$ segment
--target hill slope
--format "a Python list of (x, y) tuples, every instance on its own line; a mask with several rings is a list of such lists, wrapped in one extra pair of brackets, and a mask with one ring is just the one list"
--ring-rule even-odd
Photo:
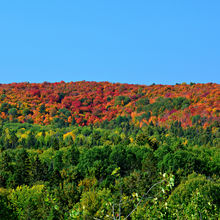
[(63, 82), (55, 83), (44, 83), (40, 84), (32, 83), (22, 83), (0, 84), (0, 120), (4, 120), (42, 124), (58, 123), (61, 125), (67, 125), (76, 123), (80, 125), (86, 125), (93, 124), (107, 120), (109, 121), (120, 116), (131, 116), (134, 123), (139, 126), (151, 123), (168, 126), (174, 121), (180, 121), (183, 127), (190, 126), (195, 123), (197, 123), (205, 127), (219, 120), (220, 102), (220, 85), (211, 83), (205, 84), (193, 84), (189, 85), (185, 84), (177, 85), (153, 85), (149, 86), (126, 84), (103, 82), (91, 82), (81, 81), (67, 83)]

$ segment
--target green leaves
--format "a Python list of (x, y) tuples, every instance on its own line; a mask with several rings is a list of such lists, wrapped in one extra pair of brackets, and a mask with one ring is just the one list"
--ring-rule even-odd
[(206, 219), (218, 219), (218, 214), (220, 210), (219, 202), (220, 194), (220, 186), (219, 182), (214, 182), (216, 181), (206, 179), (205, 175), (198, 175), (195, 173), (190, 175), (189, 175), (186, 181), (181, 183), (172, 193), (167, 201), (171, 212), (173, 217), (181, 217), (186, 219), (190, 218), (201, 219), (199, 218)]
[(115, 168), (111, 174), (113, 176), (119, 177), (120, 175), (120, 167), (116, 167), (118, 168)]

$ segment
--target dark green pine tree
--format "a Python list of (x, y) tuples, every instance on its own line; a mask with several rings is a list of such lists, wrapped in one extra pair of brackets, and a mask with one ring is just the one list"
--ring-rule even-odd
[(11, 148), (15, 149), (18, 143), (18, 139), (15, 133), (16, 132), (11, 132)]
[(16, 161), (15, 170), (14, 174), (15, 184), (16, 186), (19, 185), (25, 184), (28, 185), (30, 181), (30, 177), (31, 169), (30, 160), (27, 152), (24, 148), (20, 150), (21, 151), (17, 154)]
[(31, 169), (32, 167), (31, 171), (32, 170), (31, 180), (32, 184), (33, 184), (38, 181), (43, 180), (43, 182), (46, 178), (46, 175), (44, 167), (44, 165), (40, 160), (38, 154), (37, 156), (33, 163), (32, 164)]
[(27, 148), (35, 148), (36, 143), (37, 141), (32, 131), (28, 136), (26, 140), (26, 144)]
[(80, 154), (78, 148), (74, 145), (72, 145), (69, 151), (70, 160), (69, 160), (71, 164), (72, 165), (76, 165), (77, 164), (79, 160), (79, 156)]
[(56, 151), (54, 159), (54, 169), (61, 170), (63, 167), (63, 165), (62, 152), (58, 151)]
[(8, 172), (12, 172), (13, 171), (13, 167), (11, 163), (12, 161), (11, 157), (7, 151), (5, 151), (2, 153), (1, 166), (0, 164), (1, 170)]
[(62, 178), (60, 173), (58, 169), (57, 169), (53, 170), (53, 171), (50, 176), (49, 180), (50, 184), (51, 187), (55, 187), (59, 186), (60, 182), (62, 185)]
[(12, 163), (11, 165), (11, 161), (12, 161), (10, 156), (7, 151), (4, 151), (2, 154), (2, 156), (0, 164), (0, 187), (6, 187), (8, 178), (11, 176), (12, 176), (13, 168)]

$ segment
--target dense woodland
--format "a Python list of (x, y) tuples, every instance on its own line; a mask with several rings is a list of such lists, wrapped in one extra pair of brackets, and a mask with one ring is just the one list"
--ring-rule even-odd
[(175, 85), (153, 85), (149, 86), (101, 82), (83, 82), (67, 82), (34, 84), (26, 83), (0, 84), (0, 219), (122, 219), (219, 219), (220, 215), (220, 99), (220, 85), (211, 83), (207, 84), (184, 83)]

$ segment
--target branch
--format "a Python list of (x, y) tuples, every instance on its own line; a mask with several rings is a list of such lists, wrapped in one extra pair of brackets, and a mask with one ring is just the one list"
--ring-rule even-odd
[(122, 202), (121, 204), (122, 200), (122, 189), (120, 193), (121, 194), (119, 204), (119, 220), (121, 219), (121, 206)]
[(160, 184), (166, 180), (162, 180), (162, 181), (156, 183), (151, 186), (148, 191), (144, 194), (143, 195), (140, 200), (137, 204), (135, 208), (126, 216), (124, 220), (128, 218), (137, 208), (140, 204), (144, 198), (152, 189), (153, 188), (157, 185)]
[(114, 210), (114, 203), (113, 206), (113, 219), (116, 220)]

